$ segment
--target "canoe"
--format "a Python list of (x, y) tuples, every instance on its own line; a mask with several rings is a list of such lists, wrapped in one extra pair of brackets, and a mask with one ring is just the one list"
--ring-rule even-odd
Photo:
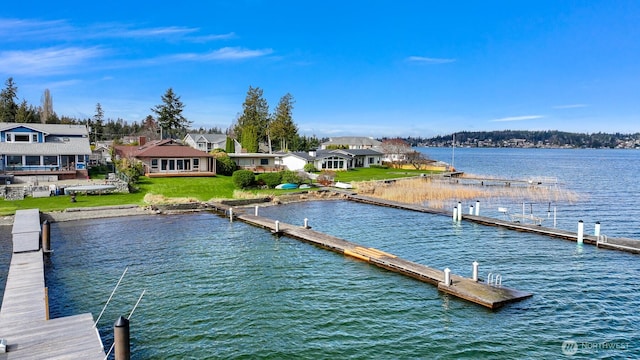
[(297, 189), (298, 187), (298, 185), (297, 184), (289, 183), (285, 183), (283, 184), (278, 185), (274, 188), (279, 189)]

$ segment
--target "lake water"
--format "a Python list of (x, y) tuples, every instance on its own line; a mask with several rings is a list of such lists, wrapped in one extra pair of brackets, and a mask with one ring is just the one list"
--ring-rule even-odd
[[(111, 346), (113, 321), (120, 315), (128, 315), (143, 289), (147, 292), (131, 319), (133, 359), (320, 359), (347, 358), (369, 359), (530, 358), (562, 358), (564, 341), (576, 341), (574, 358), (640, 358), (640, 256), (464, 222), (456, 224), (449, 217), (418, 213), (341, 201), (321, 201), (260, 208), (261, 215), (301, 226), (306, 217), (314, 229), (437, 268), (450, 267), (455, 274), (471, 276), (471, 262), (479, 261), (481, 278), (489, 272), (502, 274), (503, 285), (534, 293), (534, 297), (494, 311), (439, 293), (435, 287), (287, 237), (276, 238), (266, 231), (208, 213), (167, 216), (148, 216), (55, 223), (51, 226), (53, 254), (46, 265), (52, 318), (91, 311), (96, 318), (124, 269), (130, 268), (98, 326), (106, 347)], [(602, 223), (603, 233), (640, 239), (637, 202), (640, 191), (634, 176), (640, 174), (639, 151), (596, 150), (455, 149), (455, 167), (471, 173), (518, 177), (555, 175), (569, 189), (590, 195), (576, 204), (557, 204), (559, 217), (572, 227), (578, 219)], [(0, 231), (0, 262), (6, 270), (10, 249), (10, 227)], [(451, 162), (451, 149), (420, 149), (433, 158)]]

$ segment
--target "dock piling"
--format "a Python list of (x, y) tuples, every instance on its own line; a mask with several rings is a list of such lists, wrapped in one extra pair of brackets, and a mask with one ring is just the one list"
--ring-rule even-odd
[(450, 275), (451, 270), (449, 268), (445, 268), (444, 271), (444, 285), (446, 286), (450, 286), (451, 284), (451, 273)]
[(594, 236), (599, 237), (600, 235), (600, 222), (596, 222), (595, 225), (594, 232)]
[(475, 282), (479, 281), (478, 280), (478, 275), (479, 263), (476, 261), (475, 260), (472, 264), (472, 280)]
[(308, 218), (304, 218), (304, 228), (309, 228), (308, 223)]
[(280, 233), (280, 223), (277, 219), (275, 222), (275, 233)]
[(458, 215), (457, 220), (460, 221), (462, 220), (462, 206), (461, 202), (458, 202)]
[(457, 213), (457, 207), (454, 207), (453, 210), (453, 221), (457, 221), (458, 216)]
[(259, 206), (256, 205), (255, 208), (254, 215), (256, 216), (260, 216), (258, 215), (259, 213)]
[(481, 214), (479, 213), (480, 207), (480, 201), (478, 200), (476, 201), (475, 210), (475, 216), (479, 216)]
[(48, 255), (51, 251), (50, 244), (50, 224), (48, 220), (45, 220), (42, 225), (42, 246), (43, 252)]
[(473, 215), (474, 213), (474, 207), (475, 206), (471, 205), (469, 207), (469, 215)]
[(129, 320), (122, 316), (120, 316), (116, 321), (114, 325), (114, 352), (115, 360), (130, 360), (130, 329)]
[(229, 210), (229, 218), (230, 222), (233, 222), (233, 208), (230, 207)]
[(579, 220), (578, 224), (577, 241), (578, 244), (582, 244), (583, 243), (584, 233), (584, 224), (582, 220)]

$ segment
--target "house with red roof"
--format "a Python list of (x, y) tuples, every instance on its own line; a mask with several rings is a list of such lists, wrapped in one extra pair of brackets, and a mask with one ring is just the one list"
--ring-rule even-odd
[(215, 159), (212, 155), (182, 144), (172, 139), (166, 139), (156, 141), (146, 142), (142, 140), (140, 145), (135, 146), (125, 145), (118, 145), (114, 146), (116, 159), (128, 158), (133, 159), (142, 163), (144, 167), (145, 175), (151, 177), (203, 176), (215, 176)]

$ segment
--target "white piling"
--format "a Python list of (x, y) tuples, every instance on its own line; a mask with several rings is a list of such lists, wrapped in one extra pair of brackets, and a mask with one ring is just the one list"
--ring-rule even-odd
[(472, 280), (475, 282), (479, 281), (478, 280), (478, 273), (479, 263), (476, 261), (475, 260), (472, 264)]
[(304, 218), (304, 228), (309, 228), (308, 225), (308, 218)]
[(445, 286), (449, 286), (451, 285), (451, 281), (450, 270), (449, 268), (445, 268), (444, 271), (444, 284)]
[(479, 212), (480, 208), (480, 201), (476, 201), (475, 210), (475, 215), (478, 216), (481, 214)]
[(233, 222), (233, 209), (231, 208), (229, 208), (229, 216), (230, 222)]
[(582, 220), (579, 220), (578, 224), (577, 241), (578, 244), (582, 244), (583, 243), (584, 231), (584, 224)]
[(594, 236), (599, 237), (600, 235), (600, 222), (597, 222), (595, 223)]
[(457, 211), (457, 207), (454, 207), (453, 210), (453, 221), (457, 221), (458, 217)]
[(280, 223), (277, 219), (275, 222), (275, 232), (278, 233), (280, 232), (279, 225)]
[(557, 226), (557, 209), (554, 205), (553, 216), (553, 227), (556, 228)]
[(469, 208), (469, 215), (473, 215), (474, 213), (474, 209), (473, 205), (470, 205)]
[(460, 221), (462, 220), (462, 206), (461, 202), (458, 202), (458, 215), (457, 220)]
[(255, 208), (254, 215), (257, 216), (258, 216), (259, 212), (259, 206), (256, 205)]

